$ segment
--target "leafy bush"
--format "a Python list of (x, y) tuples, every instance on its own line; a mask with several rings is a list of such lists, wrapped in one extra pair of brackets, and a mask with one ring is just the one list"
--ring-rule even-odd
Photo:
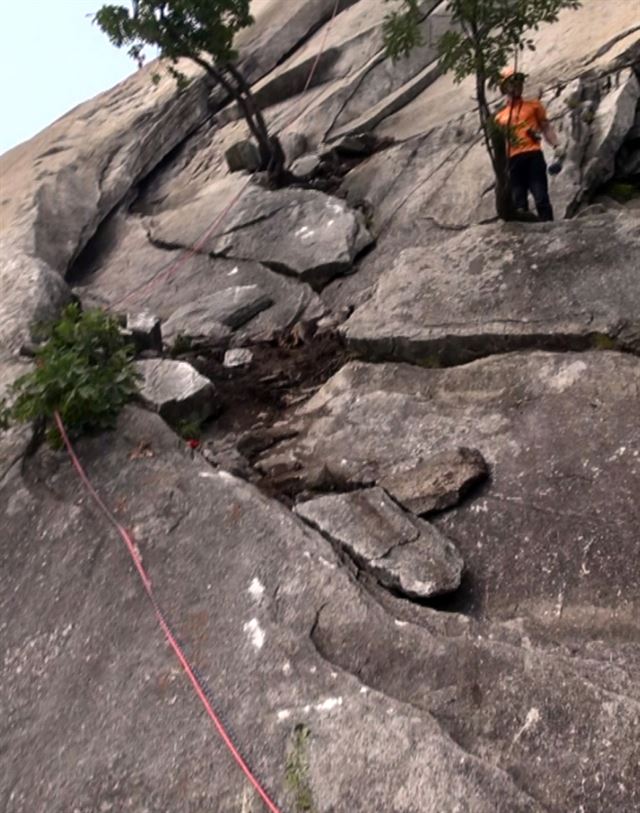
[(116, 319), (97, 308), (83, 312), (76, 303), (65, 308), (59, 321), (49, 327), (48, 339), (36, 352), (36, 367), (18, 380), (10, 388), (9, 401), (0, 407), (0, 423), (7, 425), (12, 422), (24, 423), (33, 421), (47, 429), (47, 436), (52, 445), (59, 447), (61, 440), (54, 422), (54, 413), (58, 411), (67, 430), (74, 436), (88, 431), (112, 428), (122, 407), (136, 392), (136, 374), (132, 365), (132, 350), (121, 333)]

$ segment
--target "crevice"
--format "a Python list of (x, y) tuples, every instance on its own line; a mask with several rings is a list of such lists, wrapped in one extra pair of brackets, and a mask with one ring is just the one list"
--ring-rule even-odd
[[(133, 197), (128, 209), (132, 214), (151, 215), (157, 210), (157, 206), (149, 206), (145, 201), (150, 188), (171, 166), (180, 160), (189, 161), (198, 151), (197, 141), (200, 136), (215, 127), (214, 122), (214, 116), (212, 112), (200, 125), (171, 150), (142, 178), (137, 183), (132, 189)], [(186, 154), (190, 149), (194, 151), (190, 154)]]
[(606, 54), (609, 50), (619, 42), (625, 39), (634, 33), (640, 31), (640, 25), (637, 25), (626, 30), (620, 33), (608, 41), (600, 48), (593, 55), (584, 65), (589, 65)]
[[(453, 726), (445, 714), (439, 714), (427, 705), (413, 700), (400, 691), (394, 691), (391, 687), (368, 680), (363, 674), (362, 670), (346, 664), (343, 660), (334, 656), (323, 644), (318, 633), (320, 617), (328, 602), (317, 611), (309, 638), (317, 655), (334, 670), (340, 670), (353, 678), (362, 686), (404, 706), (415, 710), (420, 714), (437, 723), (443, 738), (450, 740), (453, 745), (491, 771), (498, 771), (507, 777), (515, 789), (536, 805), (536, 809), (543, 811), (548, 810), (537, 795), (533, 795), (531, 790), (526, 790), (514, 775), (512, 770), (502, 767), (501, 763), (508, 760), (508, 751), (503, 752), (492, 743), (490, 751), (491, 758), (487, 759), (486, 751), (483, 747), (475, 748), (468, 743), (459, 735), (455, 733)], [(480, 739), (480, 746), (486, 745)], [(503, 744), (498, 740), (498, 745)]]
[[(347, 346), (359, 360), (375, 364), (391, 362), (430, 368), (450, 368), (498, 355), (525, 352), (584, 353), (605, 349), (636, 357), (640, 356), (640, 348), (618, 342), (616, 331), (609, 333), (591, 332), (580, 335), (569, 335), (561, 333), (514, 335), (496, 333), (465, 336), (444, 336), (438, 339), (407, 339), (403, 337), (357, 338), (346, 337)], [(607, 342), (611, 342), (611, 347), (601, 347), (603, 336)], [(509, 324), (511, 320), (495, 320), (495, 322)], [(518, 320), (513, 320), (514, 324), (519, 324)]]

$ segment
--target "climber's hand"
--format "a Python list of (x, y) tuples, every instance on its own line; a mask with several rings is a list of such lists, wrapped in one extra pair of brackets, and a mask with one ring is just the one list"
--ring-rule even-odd
[(553, 176), (558, 175), (562, 171), (565, 157), (565, 151), (559, 146), (554, 147), (554, 161), (550, 165), (548, 169), (549, 174)]

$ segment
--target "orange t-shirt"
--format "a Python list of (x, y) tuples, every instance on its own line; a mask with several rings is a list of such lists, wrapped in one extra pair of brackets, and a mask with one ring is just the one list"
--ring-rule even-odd
[(517, 142), (508, 145), (508, 154), (511, 158), (516, 155), (541, 149), (541, 141), (532, 136), (529, 131), (539, 134), (548, 120), (547, 112), (543, 104), (537, 100), (521, 99), (515, 102), (511, 102), (495, 116), (496, 123), (506, 128), (510, 123)]

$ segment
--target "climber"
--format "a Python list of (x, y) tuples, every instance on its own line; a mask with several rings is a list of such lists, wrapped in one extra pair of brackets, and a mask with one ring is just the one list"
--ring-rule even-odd
[(512, 198), (516, 211), (525, 217), (528, 210), (528, 192), (533, 195), (540, 221), (553, 221), (553, 211), (549, 196), (547, 173), (547, 166), (541, 146), (542, 136), (554, 149), (555, 160), (549, 168), (549, 174), (557, 174), (562, 168), (563, 154), (558, 137), (547, 116), (545, 108), (538, 99), (525, 99), (522, 94), (526, 75), (513, 69), (505, 69), (501, 75), (500, 89), (508, 98), (508, 103), (495, 117), (496, 122), (508, 132), (507, 141)]

